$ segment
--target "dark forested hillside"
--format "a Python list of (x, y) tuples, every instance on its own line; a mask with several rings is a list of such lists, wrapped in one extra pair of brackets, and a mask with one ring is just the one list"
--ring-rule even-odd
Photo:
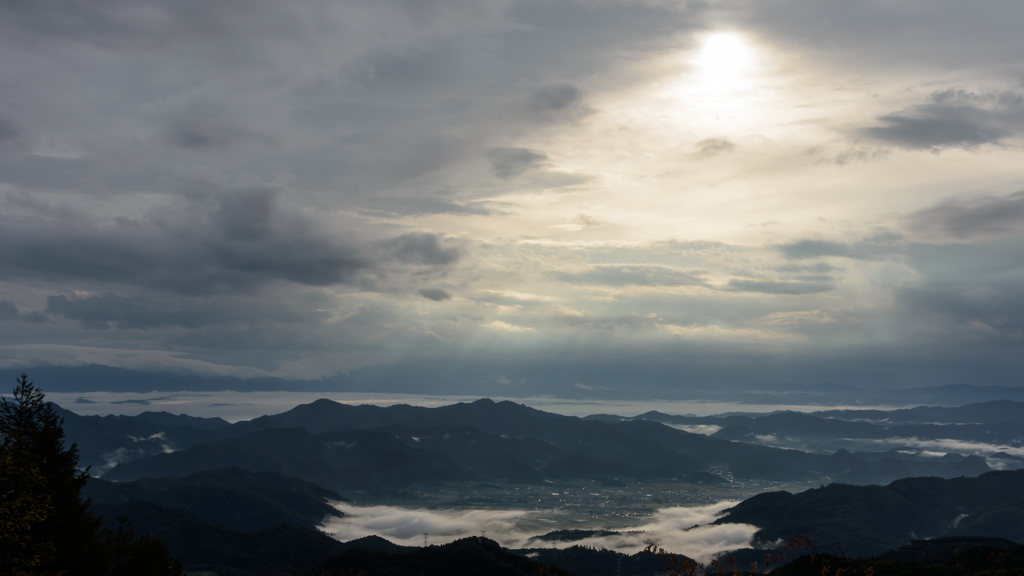
[(146, 478), (130, 482), (114, 482), (92, 477), (83, 490), (83, 496), (91, 498), (94, 505), (122, 504), (132, 500), (147, 500), (165, 507), (182, 509), (235, 531), (251, 531), (266, 530), (285, 523), (313, 530), (326, 518), (343, 516), (327, 502), (343, 500), (338, 494), (312, 483), (273, 472), (252, 472), (236, 467), (204, 471), (180, 477)]
[(315, 435), (302, 428), (262, 430), (240, 438), (231, 438), (215, 444), (199, 443), (179, 452), (160, 454), (120, 465), (103, 477), (118, 481), (134, 480), (145, 477), (181, 476), (224, 466), (236, 466), (252, 471), (274, 471), (310, 481), (333, 490), (374, 490), (377, 486), (398, 487), (421, 481), (435, 482), (475, 479), (475, 474), (459, 465), (447, 455), (433, 451), (412, 448), (396, 440), (393, 435), (372, 431), (339, 430)]
[(1016, 541), (1024, 541), (1024, 471), (995, 471), (973, 478), (940, 479), (931, 477), (902, 479), (885, 486), (857, 486), (836, 484), (795, 494), (784, 492), (772, 492), (755, 496), (726, 511), (726, 515), (715, 523), (746, 523), (762, 528), (755, 536), (755, 542), (768, 543), (799, 535), (806, 536), (823, 548), (838, 544), (837, 548), (851, 556), (872, 556), (921, 538), (935, 538), (945, 536), (978, 536), (1001, 537)]
[(433, 546), (400, 552), (388, 552), (361, 547), (351, 549), (322, 563), (312, 574), (323, 576), (358, 574), (365, 576), (477, 576), (524, 576), (540, 574), (548, 574), (554, 576), (570, 576), (568, 571), (543, 564), (533, 559), (515, 554), (503, 548), (494, 541), (480, 537), (469, 537), (441, 546)]
[(122, 515), (130, 518), (136, 529), (148, 532), (165, 540), (171, 553), (181, 559), (187, 571), (213, 571), (219, 576), (258, 576), (295, 574), (308, 569), (345, 549), (343, 544), (324, 534), (285, 523), (267, 530), (241, 532), (232, 530), (179, 508), (164, 507), (146, 500), (132, 500), (119, 504), (98, 504), (93, 509), (102, 516), (108, 526), (116, 525), (115, 519)]

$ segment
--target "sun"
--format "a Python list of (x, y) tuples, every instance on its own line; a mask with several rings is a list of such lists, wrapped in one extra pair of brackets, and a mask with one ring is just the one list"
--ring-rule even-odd
[(756, 65), (755, 52), (749, 42), (739, 34), (728, 32), (715, 32), (704, 37), (694, 58), (692, 80), (694, 87), (705, 94), (720, 95), (742, 91), (750, 86)]

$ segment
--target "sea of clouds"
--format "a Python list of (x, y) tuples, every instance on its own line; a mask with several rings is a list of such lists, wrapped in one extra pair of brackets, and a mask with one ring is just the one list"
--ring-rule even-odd
[(534, 538), (547, 531), (538, 531), (533, 520), (543, 516), (555, 515), (557, 511), (491, 510), (434, 510), (388, 506), (357, 506), (347, 503), (336, 503), (335, 507), (346, 515), (342, 518), (329, 518), (321, 529), (340, 541), (348, 541), (371, 535), (377, 535), (397, 544), (412, 546), (423, 546), (425, 533), (430, 544), (442, 544), (470, 536), (484, 535), (509, 548), (564, 548), (576, 545), (585, 545), (633, 555), (653, 543), (666, 549), (705, 562), (725, 552), (749, 546), (758, 527), (745, 524), (711, 525), (727, 509), (735, 505), (736, 501), (722, 501), (708, 506), (662, 508), (642, 522), (614, 535), (593, 537), (569, 542), (538, 540)]

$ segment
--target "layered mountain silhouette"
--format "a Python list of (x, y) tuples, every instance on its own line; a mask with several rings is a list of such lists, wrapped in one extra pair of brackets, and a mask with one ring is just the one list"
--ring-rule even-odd
[[(339, 492), (385, 495), (418, 483), (482, 480), (534, 484), (546, 479), (623, 478), (644, 481), (716, 482), (711, 477), (694, 475), (724, 468), (734, 480), (815, 481), (868, 484), (927, 474), (941, 477), (972, 476), (991, 470), (985, 459), (952, 454), (942, 459), (919, 457), (916, 451), (814, 453), (763, 445), (756, 438), (761, 434), (876, 438), (910, 426), (888, 427), (788, 412), (761, 417), (695, 418), (650, 413), (631, 419), (609, 416), (583, 419), (544, 412), (516, 403), (485, 400), (439, 407), (349, 405), (320, 399), (280, 414), (229, 424), (219, 419), (198, 419), (150, 412), (136, 417), (82, 417), (63, 410), (69, 439), (78, 442), (85, 464), (91, 464), (109, 480), (124, 481), (150, 477), (180, 476), (232, 465), (253, 471), (273, 471), (300, 478)], [(725, 426), (712, 436), (688, 432), (677, 427), (715, 422)], [(963, 412), (946, 412), (964, 420), (977, 409), (965, 406)], [(1003, 422), (1003, 432), (1010, 435), (1020, 423)], [(1021, 458), (1005, 453), (1003, 462), (1024, 462)], [(945, 427), (970, 432), (971, 424)], [(931, 417), (925, 410), (913, 417)]]
[[(767, 548), (796, 535), (808, 535), (821, 549), (858, 557), (911, 545), (900, 554), (919, 554), (922, 538), (1001, 537), (1015, 542), (1024, 539), (1024, 470), (990, 472), (989, 460), (1014, 463), (1021, 457), (1007, 452), (984, 458), (953, 453), (923, 456), (909, 447), (877, 452), (841, 450), (817, 453), (765, 445), (765, 437), (884, 439), (910, 433), (1003, 439), (1014, 453), (1021, 437), (1011, 437), (1022, 420), (1016, 402), (1000, 401), (978, 406), (869, 413), (838, 411), (827, 416), (786, 412), (760, 416), (691, 417), (649, 413), (632, 419), (609, 415), (581, 418), (552, 414), (515, 403), (484, 400), (435, 408), (356, 406), (321, 400), (278, 414), (236, 423), (155, 412), (133, 416), (84, 417), (62, 409), (68, 441), (77, 442), (85, 463), (104, 475), (90, 481), (84, 492), (109, 526), (123, 513), (140, 529), (165, 539), (190, 570), (232, 575), (356, 569), (367, 574), (410, 573), (534, 573), (544, 563), (552, 573), (597, 574), (660, 572), (665, 568), (654, 555), (625, 555), (582, 547), (506, 551), (482, 537), (446, 545), (410, 550), (374, 536), (343, 544), (316, 530), (326, 518), (342, 515), (330, 503), (350, 496), (364, 498), (412, 497), (409, 488), (455, 482), (536, 484), (583, 479), (621, 486), (624, 480), (711, 485), (753, 481), (803, 481), (824, 486), (796, 494), (772, 491), (749, 499), (731, 509), (717, 522), (757, 525), (756, 549), (735, 551), (739, 558), (761, 560)], [(682, 427), (716, 425), (712, 435), (689, 432)], [(557, 540), (571, 540), (573, 535), (563, 530)]]
[[(654, 411), (642, 414), (631, 419), (653, 421), (679, 426), (710, 425), (722, 428), (713, 436), (730, 440), (756, 441), (755, 436), (783, 436), (795, 439), (869, 439), (912, 438), (929, 440), (946, 439), (999, 444), (1010, 443), (1019, 444), (1024, 437), (1024, 402), (1000, 400), (956, 407), (922, 407), (889, 411), (869, 410), (828, 410), (809, 414), (789, 411), (762, 415), (739, 415), (698, 417), (670, 415)], [(603, 422), (624, 418), (601, 415)]]
[(450, 457), (440, 452), (409, 447), (390, 434), (371, 430), (336, 430), (315, 435), (303, 428), (271, 428), (216, 443), (198, 443), (182, 451), (152, 456), (119, 465), (105, 475), (105, 479), (121, 481), (150, 477), (181, 476), (224, 466), (235, 466), (253, 471), (272, 471), (303, 479), (334, 490), (351, 491), (365, 490), (374, 491), (378, 486), (400, 487), (419, 482), (442, 482), (479, 479), (475, 474), (459, 465)]
[(826, 456), (720, 440), (645, 421), (605, 423), (548, 413), (510, 402), (481, 401), (438, 408), (355, 406), (320, 400), (278, 415), (262, 417), (209, 431), (206, 437), (220, 441), (196, 443), (180, 451), (152, 455), (118, 465), (103, 477), (120, 482), (150, 476), (179, 476), (229, 464), (257, 471), (278, 471), (340, 491), (371, 490), (375, 487), (398, 488), (419, 482), (495, 479), (533, 482), (540, 478), (624, 477), (649, 480), (679, 478), (713, 465), (768, 460), (815, 474), (828, 470)]
[(853, 556), (873, 556), (919, 539), (958, 536), (1000, 537), (1018, 542), (1024, 541), (1024, 470), (990, 472), (974, 478), (943, 479), (931, 477), (901, 479), (885, 486), (859, 486), (835, 484), (794, 494), (787, 492), (769, 492), (752, 497), (729, 509), (716, 524), (735, 523), (751, 524), (759, 528), (754, 541), (771, 547), (769, 543), (788, 540), (797, 535), (807, 536), (818, 545), (820, 551), (840, 552)]

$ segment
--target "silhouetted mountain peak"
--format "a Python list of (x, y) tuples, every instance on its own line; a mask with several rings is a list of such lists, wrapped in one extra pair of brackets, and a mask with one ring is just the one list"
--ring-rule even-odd
[(225, 427), (231, 424), (224, 419), (217, 417), (197, 417), (182, 414), (178, 415), (163, 411), (158, 412), (152, 411), (146, 411), (134, 417), (154, 424), (166, 426), (189, 426), (204, 430), (214, 430)]

